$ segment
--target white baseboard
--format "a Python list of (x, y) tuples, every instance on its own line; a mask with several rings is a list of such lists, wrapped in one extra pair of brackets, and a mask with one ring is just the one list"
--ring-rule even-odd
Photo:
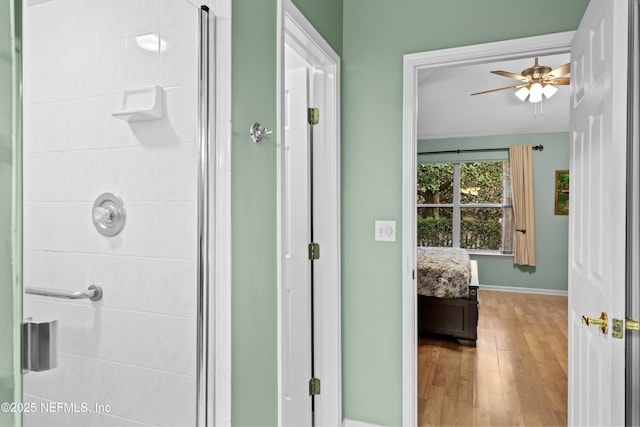
[(343, 427), (382, 427), (382, 426), (365, 422), (355, 420), (345, 419), (347, 418), (343, 419)]
[(480, 284), (479, 287), (480, 290), (486, 290), (508, 292), (524, 293), (535, 294), (550, 295), (559, 296), (568, 296), (568, 291), (564, 290), (557, 290), (537, 288), (514, 287), (500, 286), (490, 285), (486, 285)]

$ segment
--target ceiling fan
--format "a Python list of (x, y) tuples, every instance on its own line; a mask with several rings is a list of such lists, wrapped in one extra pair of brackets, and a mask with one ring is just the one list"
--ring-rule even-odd
[(525, 101), (528, 97), (530, 102), (534, 103), (541, 102), (543, 93), (547, 99), (554, 95), (557, 91), (556, 85), (570, 85), (570, 77), (562, 77), (570, 72), (570, 63), (565, 64), (555, 69), (539, 64), (536, 56), (533, 67), (527, 68), (519, 74), (505, 71), (491, 71), (491, 73), (518, 80), (523, 83), (515, 85), (500, 88), (471, 94), (472, 95), (479, 95), (509, 89), (518, 88), (515, 94), (521, 101)]

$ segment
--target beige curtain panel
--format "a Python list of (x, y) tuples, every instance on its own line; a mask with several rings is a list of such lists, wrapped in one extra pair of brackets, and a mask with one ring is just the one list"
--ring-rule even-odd
[(514, 263), (520, 265), (536, 266), (536, 249), (533, 180), (533, 170), (532, 145), (511, 145), (509, 151), (511, 170), (512, 190), (515, 231)]

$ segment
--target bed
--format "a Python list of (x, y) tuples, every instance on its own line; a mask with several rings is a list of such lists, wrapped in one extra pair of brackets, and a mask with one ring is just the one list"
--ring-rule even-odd
[(451, 248), (417, 247), (418, 333), (420, 334), (432, 333), (449, 335), (456, 338), (463, 345), (475, 346), (477, 335), (478, 309), (478, 278), (476, 261), (470, 260), (468, 253), (463, 249)]

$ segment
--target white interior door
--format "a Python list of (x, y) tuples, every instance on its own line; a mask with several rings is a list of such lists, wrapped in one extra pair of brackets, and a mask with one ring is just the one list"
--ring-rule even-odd
[(284, 188), (284, 259), (283, 344), (284, 381), (283, 388), (283, 426), (303, 426), (312, 424), (312, 400), (309, 394), (309, 381), (312, 377), (311, 292), (310, 262), (308, 255), (308, 245), (311, 241), (310, 188), (309, 172), (310, 158), (308, 139), (307, 110), (308, 106), (308, 80), (306, 66), (287, 70), (285, 76), (285, 132), (284, 143), (285, 147)]
[[(571, 172), (569, 246), (569, 396), (568, 425), (624, 425), (625, 349), (624, 340), (612, 338), (611, 320), (625, 318), (625, 208), (626, 164), (627, 8), (627, 0), (591, 0), (572, 44), (571, 55), (571, 76), (573, 88), (571, 104)], [(602, 312), (607, 313), (609, 320), (606, 334), (600, 328), (584, 325), (582, 316), (599, 318)]]

